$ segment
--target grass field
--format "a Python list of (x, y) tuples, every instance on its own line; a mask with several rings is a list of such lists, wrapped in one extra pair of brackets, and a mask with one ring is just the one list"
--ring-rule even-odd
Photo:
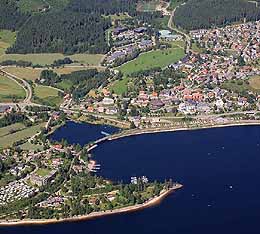
[(0, 30), (0, 56), (4, 54), (7, 48), (9, 47), (15, 42), (16, 34), (15, 32), (12, 32), (8, 30)]
[(121, 71), (126, 75), (143, 70), (151, 69), (152, 68), (159, 67), (163, 68), (182, 59), (185, 55), (184, 51), (183, 49), (178, 47), (179, 48), (171, 48), (164, 50), (158, 50), (145, 53), (142, 54), (136, 59), (120, 66), (119, 69)]
[(50, 172), (50, 170), (49, 169), (41, 168), (37, 170), (36, 173), (37, 174), (42, 177), (43, 177), (47, 176)]
[(203, 48), (199, 48), (196, 43), (192, 43), (192, 49), (191, 47), (192, 51), (194, 51), (196, 53), (201, 53), (205, 50)]
[(159, 0), (143, 1), (144, 0), (140, 1), (139, 1), (137, 6), (137, 10), (142, 12), (155, 11), (158, 4), (159, 4)]
[(23, 150), (27, 150), (30, 151), (30, 150), (35, 151), (39, 150), (41, 151), (45, 148), (41, 145), (36, 145), (29, 142), (27, 142), (25, 143), (21, 145), (20, 144), (20, 148)]
[(44, 0), (19, 0), (18, 2), (18, 6), (21, 11), (24, 12), (37, 12), (42, 9), (43, 9), (45, 5), (46, 7), (46, 2), (45, 4)]
[(17, 98), (15, 99), (20, 100), (24, 99), (26, 94), (24, 89), (15, 82), (5, 77), (1, 76), (0, 77), (0, 102), (8, 102), (13, 100), (13, 98)]
[(62, 97), (58, 96), (58, 90), (48, 86), (44, 86), (38, 85), (34, 88), (34, 96), (33, 98), (37, 103), (52, 106), (56, 106), (60, 105), (62, 101)]
[(6, 136), (7, 135), (15, 131), (17, 131), (21, 130), (25, 128), (24, 124), (20, 123), (15, 123), (17, 124), (13, 124), (2, 128), (0, 128), (0, 137)]
[(127, 86), (129, 79), (130, 78), (125, 77), (121, 80), (116, 81), (111, 85), (110, 90), (115, 92), (117, 95), (121, 95), (127, 91)]
[[(41, 72), (48, 68), (36, 68), (12, 67), (7, 67), (3, 69), (3, 70), (18, 77), (26, 80), (30, 80), (34, 81), (40, 77)], [(76, 71), (85, 70), (89, 69), (89, 67), (60, 67), (62, 68), (59, 68), (49, 69), (52, 70), (58, 74), (60, 75), (64, 74), (68, 74)]]
[(25, 129), (12, 134), (9, 134), (3, 137), (0, 137), (0, 147), (4, 148), (9, 147), (13, 145), (13, 143), (17, 142), (21, 140), (25, 140), (25, 139), (29, 138), (34, 135), (38, 132), (39, 132), (42, 127), (44, 127), (45, 123), (43, 123), (41, 124), (26, 128)]
[(249, 83), (250, 87), (254, 89), (255, 90), (260, 90), (260, 76), (254, 76), (249, 79)]
[(41, 72), (43, 69), (24, 68), (22, 67), (7, 67), (3, 69), (5, 71), (18, 77), (22, 79), (35, 81), (36, 79), (40, 77)]
[(70, 57), (73, 61), (77, 61), (78, 64), (82, 64), (90, 66), (98, 66), (100, 63), (103, 56), (104, 55), (98, 54), (85, 54), (65, 55), (57, 53), (47, 53), (43, 54), (24, 54), (26, 55), (20, 54), (3, 54), (0, 58), (0, 62), (7, 60), (14, 60), (16, 61), (21, 60), (25, 61), (32, 62), (33, 66), (38, 64), (43, 66), (47, 65), (51, 65), (54, 61), (59, 59), (63, 59), (66, 57)]

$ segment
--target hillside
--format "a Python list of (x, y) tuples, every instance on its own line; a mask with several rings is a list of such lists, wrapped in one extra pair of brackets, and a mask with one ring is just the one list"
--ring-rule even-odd
[[(45, 6), (45, 10), (41, 10), (42, 2), (38, 0), (0, 0), (0, 29), (6, 29), (18, 31), (16, 41), (14, 45), (5, 52), (8, 53), (24, 54), (29, 53), (65, 53), (69, 54), (76, 53), (104, 53), (108, 50), (108, 46), (106, 42), (105, 32), (111, 25), (111, 19), (104, 16), (125, 12), (134, 15), (136, 10), (136, 0), (113, 0), (109, 1), (99, 0), (52, 0), (48, 1), (49, 7)], [(30, 5), (32, 1), (34, 5)]]
[(107, 49), (107, 44), (106, 44), (104, 31), (110, 26), (110, 21), (97, 15), (93, 15), (73, 12), (62, 12), (64, 11), (58, 13), (52, 12), (45, 14), (36, 15), (30, 18), (25, 27), (20, 30), (17, 35), (17, 39), (13, 47), (11, 47), (6, 53), (52, 53), (56, 52), (61, 53), (81, 53), (85, 52), (96, 53), (104, 53)]
[(181, 6), (176, 10), (174, 20), (175, 25), (179, 27), (183, 28), (187, 30), (192, 30), (202, 28), (209, 28), (213, 26), (221, 26), (235, 22), (243, 21), (245, 17), (247, 21), (251, 21), (260, 19), (260, 8), (256, 6), (256, 2), (249, 1), (245, 0), (189, 0), (187, 3)]
[(26, 14), (22, 13), (19, 9), (16, 1), (14, 0), (1, 0), (0, 3), (0, 29), (3, 29), (16, 30), (21, 27), (21, 26), (26, 20), (29, 16)]

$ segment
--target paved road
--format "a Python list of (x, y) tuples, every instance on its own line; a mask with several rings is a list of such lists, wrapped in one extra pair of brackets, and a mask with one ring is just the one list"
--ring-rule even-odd
[[(240, 111), (225, 113), (218, 114), (202, 115), (189, 116), (189, 118), (196, 119), (201, 119), (216, 118), (220, 118), (220, 117), (236, 115), (243, 114), (254, 114), (252, 115), (260, 113), (260, 111), (256, 110), (251, 110), (253, 111)], [(172, 116), (173, 117), (170, 116), (166, 117), (159, 117), (157, 118), (168, 119), (181, 119), (185, 117), (185, 116), (178, 117)]]
[[(188, 54), (189, 54), (189, 53), (191, 49), (191, 39), (189, 35), (182, 31), (181, 31), (175, 27), (173, 27), (173, 20), (175, 13), (175, 12), (178, 8), (180, 6), (177, 6), (172, 12), (170, 18), (168, 22), (168, 28), (169, 28), (174, 31), (184, 36), (185, 37), (186, 45), (186, 49), (185, 53)], [(181, 4), (183, 5), (186, 3)]]
[(16, 76), (5, 71), (1, 69), (0, 70), (1, 75), (2, 75), (12, 80), (18, 84), (24, 89), (26, 93), (26, 97), (24, 101), (22, 102), (28, 104), (33, 104), (31, 103), (32, 95), (32, 89), (29, 83), (26, 81)]

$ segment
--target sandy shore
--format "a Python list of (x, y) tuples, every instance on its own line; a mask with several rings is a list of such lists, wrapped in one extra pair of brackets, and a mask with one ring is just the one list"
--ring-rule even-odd
[(174, 187), (169, 190), (163, 190), (160, 195), (142, 204), (117, 209), (108, 211), (96, 212), (86, 215), (68, 218), (62, 219), (57, 220), (57, 219), (32, 220), (26, 219), (28, 220), (9, 220), (11, 221), (4, 220), (0, 221), (0, 226), (13, 226), (34, 225), (40, 225), (51, 224), (67, 222), (71, 222), (82, 221), (101, 217), (110, 215), (126, 213), (130, 212), (134, 212), (140, 210), (160, 204), (161, 201), (168, 195), (174, 191), (179, 189), (183, 187), (184, 186), (180, 184), (176, 184)]

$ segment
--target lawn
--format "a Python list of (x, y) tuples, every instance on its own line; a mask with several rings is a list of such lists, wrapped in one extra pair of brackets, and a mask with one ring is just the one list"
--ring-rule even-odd
[(250, 87), (254, 89), (255, 90), (260, 90), (260, 76), (254, 76), (249, 79), (249, 83)]
[[(71, 67), (62, 67), (53, 69), (54, 71), (55, 72), (60, 75), (65, 74), (69, 74), (76, 71), (87, 70), (91, 68), (92, 67), (82, 67), (76, 66), (78, 67), (69, 66)], [(99, 68), (96, 70), (103, 70), (106, 68)]]
[(121, 95), (126, 92), (127, 92), (127, 86), (129, 79), (130, 78), (125, 77), (121, 80), (116, 81), (111, 85), (110, 90), (115, 92), (117, 95)]
[(73, 84), (70, 80), (62, 80), (61, 82), (57, 83), (57, 87), (63, 90), (67, 90), (71, 88)]
[(26, 128), (22, 130), (12, 134), (9, 134), (3, 137), (0, 137), (0, 147), (4, 148), (9, 147), (13, 145), (13, 143), (18, 142), (18, 141), (27, 139), (31, 137), (40, 131), (41, 128), (44, 127), (45, 123), (43, 123), (41, 124)]
[(155, 11), (158, 4), (159, 4), (159, 0), (143, 1), (144, 0), (140, 1), (139, 1), (137, 6), (137, 10), (143, 12)]
[(124, 74), (129, 75), (133, 73), (134, 72), (151, 69), (152, 68), (159, 67), (163, 68), (182, 59), (185, 55), (184, 50), (181, 48), (168, 48), (170, 49), (152, 51), (145, 53), (142, 54), (137, 58), (119, 67), (119, 70), (123, 72)]
[(30, 80), (34, 81), (40, 77), (41, 72), (43, 69), (30, 68), (18, 67), (7, 67), (3, 69), (5, 71), (18, 77), (26, 80)]
[(197, 53), (201, 53), (206, 49), (200, 48), (198, 47), (196, 43), (192, 43), (192, 48), (191, 48), (193, 52)]
[(62, 101), (62, 96), (61, 98), (58, 94), (58, 90), (54, 88), (47, 86), (36, 85), (34, 89), (34, 96), (33, 98), (35, 102), (45, 105), (52, 106), (58, 106), (60, 105)]
[(16, 123), (2, 128), (0, 128), (0, 137), (1, 137), (11, 134), (12, 132), (16, 132), (25, 128), (24, 124), (20, 123)]
[(13, 100), (14, 98), (18, 100), (20, 100), (24, 99), (26, 94), (24, 89), (15, 82), (5, 77), (1, 76), (0, 77), (0, 102), (9, 102)]
[(43, 66), (47, 65), (51, 65), (54, 61), (59, 59), (63, 59), (66, 57), (70, 57), (73, 61), (77, 61), (77, 64), (82, 64), (90, 66), (98, 66), (100, 63), (103, 56), (104, 55), (98, 54), (85, 54), (65, 55), (57, 53), (46, 53), (42, 54), (5, 54), (1, 56), (0, 57), (0, 62), (7, 60), (14, 60), (16, 61), (21, 60), (31, 62), (32, 62), (34, 66), (38, 64)]
[(236, 80), (233, 80), (229, 81), (225, 81), (222, 85), (221, 83), (221, 88), (228, 90), (232, 92), (239, 93), (246, 91), (248, 91), (250, 87), (249, 86), (245, 81), (238, 80), (234, 81)]
[[(26, 80), (30, 80), (34, 81), (39, 78), (42, 71), (46, 69), (44, 68), (35, 68), (25, 67), (27, 68), (21, 67), (7, 67), (3, 69), (3, 70), (18, 77)], [(60, 75), (64, 74), (68, 74), (76, 71), (85, 70), (89, 69), (89, 67), (80, 67), (76, 66), (78, 67), (63, 67), (51, 69), (49, 70), (52, 70), (58, 74)]]
[(23, 150), (26, 150), (31, 151), (29, 150), (35, 151), (41, 150), (39, 151), (41, 151), (45, 148), (41, 145), (36, 145), (29, 142), (27, 142), (25, 143), (21, 145), (20, 144), (20, 148)]
[(8, 30), (0, 30), (0, 56), (4, 54), (5, 54), (6, 49), (12, 45), (15, 41), (16, 37), (16, 33), (14, 32), (12, 32)]
[(36, 173), (37, 174), (42, 177), (44, 177), (48, 175), (49, 173), (50, 175), (50, 170), (49, 169), (41, 168), (37, 170)]

